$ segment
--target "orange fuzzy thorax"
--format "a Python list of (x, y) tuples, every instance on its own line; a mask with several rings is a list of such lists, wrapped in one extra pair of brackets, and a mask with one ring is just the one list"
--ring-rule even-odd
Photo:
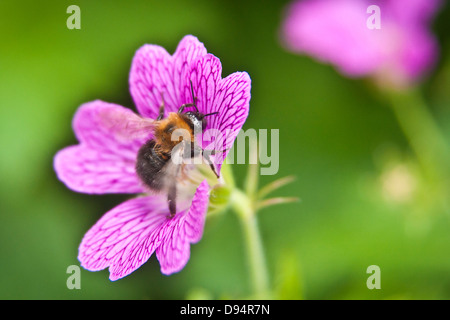
[[(155, 128), (154, 137), (156, 143), (159, 147), (161, 151), (169, 153), (174, 147), (184, 139), (189, 139), (192, 143), (194, 140), (193, 128), (189, 124), (189, 119), (182, 114), (171, 112), (168, 117), (159, 121), (158, 122)], [(172, 137), (173, 132), (178, 129), (182, 129), (176, 132), (178, 139), (176, 139), (176, 136)]]

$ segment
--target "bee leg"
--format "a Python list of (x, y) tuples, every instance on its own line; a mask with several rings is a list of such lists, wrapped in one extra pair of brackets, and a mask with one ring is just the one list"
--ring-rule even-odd
[(218, 150), (211, 150), (210, 155), (216, 155), (220, 153), (224, 153), (232, 148), (228, 148), (220, 151)]
[(160, 106), (159, 113), (159, 115), (156, 120), (158, 121), (163, 119), (164, 115), (164, 106)]
[(216, 170), (215, 166), (213, 162), (209, 156), (211, 152), (211, 150), (205, 150), (203, 149), (199, 146), (195, 144), (191, 144), (190, 157), (191, 158), (193, 158), (197, 156), (202, 155), (203, 159), (207, 162), (218, 179), (219, 177), (219, 175)]
[(219, 174), (217, 173), (216, 168), (214, 164), (209, 156), (210, 155), (209, 150), (205, 154), (205, 150), (202, 149), (202, 155), (205, 160), (209, 165), (212, 170), (216, 176), (218, 178), (219, 178)]
[(172, 218), (175, 216), (176, 212), (176, 196), (177, 192), (176, 188), (176, 184), (174, 184), (169, 188), (168, 193), (168, 202), (169, 206), (170, 216)]
[(165, 104), (164, 100), (163, 93), (161, 93), (162, 104), (159, 109), (159, 115), (156, 120), (158, 120), (158, 121), (163, 119), (164, 115), (165, 108)]
[[(181, 165), (177, 164), (174, 168), (171, 179), (169, 180), (171, 181), (169, 185), (168, 186), (168, 191), (167, 196), (170, 215), (170, 218), (173, 218), (177, 212), (176, 202), (177, 192), (177, 182), (176, 177), (178, 177), (180, 173), (181, 169)], [(180, 151), (183, 153), (185, 147), (185, 143), (183, 140), (183, 142), (179, 144), (182, 148)], [(180, 155), (183, 156), (183, 154)]]
[(186, 103), (188, 104), (183, 104), (178, 110), (178, 114), (181, 114), (183, 112), (185, 108), (195, 106), (195, 104), (193, 103)]

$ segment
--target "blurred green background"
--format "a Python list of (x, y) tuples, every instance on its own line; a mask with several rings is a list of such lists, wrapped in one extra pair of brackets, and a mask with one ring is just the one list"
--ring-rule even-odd
[[(0, 136), (1, 140), (0, 175), (0, 299), (132, 299), (245, 298), (251, 294), (242, 233), (238, 219), (230, 212), (207, 221), (202, 241), (191, 247), (191, 259), (181, 272), (168, 277), (161, 274), (155, 256), (133, 274), (116, 282), (108, 280), (109, 271), (91, 272), (81, 269), (81, 290), (69, 290), (66, 286), (68, 265), (79, 265), (77, 258), (78, 246), (84, 233), (107, 211), (128, 197), (120, 195), (91, 196), (72, 192), (57, 180), (52, 164), (54, 154), (60, 149), (76, 142), (71, 126), (72, 117), (81, 103), (99, 99), (134, 108), (128, 89), (128, 74), (133, 53), (144, 43), (159, 44), (172, 53), (183, 35), (193, 34), (222, 61), (224, 76), (236, 71), (247, 71), (252, 79), (252, 97), (249, 117), (244, 128), (280, 128), (280, 169), (278, 175), (261, 177), (262, 185), (286, 175), (296, 175), (297, 181), (277, 191), (276, 195), (300, 197), (302, 202), (266, 208), (259, 213), (259, 222), (272, 285), (280, 299), (450, 299), (450, 223), (448, 210), (432, 208), (421, 210), (408, 186), (415, 186), (407, 167), (414, 156), (392, 112), (365, 81), (344, 79), (329, 66), (320, 64), (308, 57), (288, 53), (279, 45), (278, 34), (285, 1), (61, 1), (24, 1), (0, 0)], [(450, 138), (450, 11), (447, 5), (435, 19), (434, 29), (441, 46), (441, 56), (438, 66), (424, 84), (422, 89), (431, 111), (446, 136)], [(81, 30), (66, 29), (67, 7), (73, 3), (81, 7)], [(377, 264), (381, 269), (381, 290), (368, 290), (366, 268)], [(246, 166), (237, 164), (233, 169), (237, 177), (245, 176)], [(399, 197), (394, 182), (398, 180), (408, 187)]]

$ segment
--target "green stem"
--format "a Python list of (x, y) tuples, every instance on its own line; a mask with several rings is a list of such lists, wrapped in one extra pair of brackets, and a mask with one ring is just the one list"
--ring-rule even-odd
[(257, 140), (250, 138), (249, 142), (250, 146), (250, 152), (249, 159), (250, 161), (247, 174), (245, 181), (244, 190), (248, 196), (252, 201), (256, 201), (256, 195), (258, 187), (259, 179), (259, 153)]
[(259, 163), (255, 163), (257, 164), (249, 164), (249, 168), (247, 174), (245, 182), (245, 190), (246, 194), (250, 197), (252, 201), (256, 200), (256, 196), (258, 188), (259, 172)]
[(247, 195), (238, 189), (234, 189), (231, 198), (231, 205), (240, 219), (243, 229), (247, 252), (251, 278), (252, 287), (255, 298), (266, 299), (269, 297), (268, 283), (269, 283), (263, 248), (258, 227), (257, 219), (252, 201)]
[(448, 164), (450, 159), (448, 145), (435, 122), (420, 94), (417, 91), (401, 92), (389, 93), (390, 104), (397, 118), (398, 122), (406, 137), (418, 160), (426, 172), (433, 178), (439, 178), (442, 174), (446, 174)]

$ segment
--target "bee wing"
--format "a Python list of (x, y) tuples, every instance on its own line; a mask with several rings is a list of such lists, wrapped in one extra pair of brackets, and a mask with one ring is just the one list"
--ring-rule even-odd
[(127, 141), (132, 140), (142, 140), (149, 139), (153, 134), (156, 121), (152, 119), (144, 118), (141, 117), (130, 110), (124, 114), (122, 113), (118, 113), (104, 112), (100, 111), (100, 119), (101, 123), (99, 123), (102, 127), (115, 135), (118, 139)]
[(150, 134), (153, 134), (155, 126), (156, 121), (151, 119), (146, 119), (139, 117), (136, 119), (128, 120), (125, 126), (125, 132), (132, 137), (135, 138), (147, 137), (148, 138)]

